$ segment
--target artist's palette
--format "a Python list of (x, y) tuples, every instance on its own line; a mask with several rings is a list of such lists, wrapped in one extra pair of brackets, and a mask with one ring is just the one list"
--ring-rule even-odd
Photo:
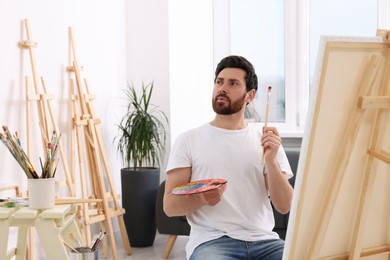
[(198, 193), (207, 191), (218, 188), (221, 184), (227, 183), (227, 181), (223, 179), (205, 179), (203, 180), (199, 180), (191, 182), (183, 186), (181, 186), (177, 187), (172, 190), (172, 194), (179, 195), (185, 195)]

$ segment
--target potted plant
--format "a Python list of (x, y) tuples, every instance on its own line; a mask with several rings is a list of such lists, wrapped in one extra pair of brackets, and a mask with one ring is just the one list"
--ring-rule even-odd
[(122, 207), (126, 210), (124, 218), (127, 231), (131, 245), (135, 247), (144, 247), (153, 245), (156, 233), (155, 214), (155, 206), (157, 194), (160, 182), (160, 163), (164, 153), (167, 133), (165, 127), (169, 123), (165, 113), (156, 106), (151, 104), (150, 101), (153, 91), (154, 86), (153, 81), (146, 85), (142, 83), (141, 93), (138, 95), (134, 85), (129, 83), (124, 91), (128, 99), (127, 111), (121, 120), (118, 126), (118, 134), (114, 140), (117, 140), (117, 150), (121, 155), (126, 168), (121, 168)]

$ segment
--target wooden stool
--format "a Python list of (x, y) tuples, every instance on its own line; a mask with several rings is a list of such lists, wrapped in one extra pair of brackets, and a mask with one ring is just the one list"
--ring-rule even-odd
[[(72, 233), (79, 241), (83, 241), (75, 219), (76, 206), (68, 204), (66, 205), (57, 205), (53, 208), (45, 210), (37, 210), (26, 207), (12, 208), (8, 208), (0, 207), (0, 259), (11, 259), (14, 255), (16, 260), (24, 260), (26, 256), (27, 232), (29, 227), (35, 226), (43, 248), (48, 259), (69, 260), (68, 251), (64, 244), (64, 241), (73, 247), (77, 247), (76, 243), (69, 238)], [(9, 229), (11, 227), (18, 227), (17, 246), (7, 252)]]

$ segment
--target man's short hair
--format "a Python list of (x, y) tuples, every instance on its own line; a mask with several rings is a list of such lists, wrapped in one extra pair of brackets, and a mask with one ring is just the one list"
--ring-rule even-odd
[(246, 73), (246, 90), (249, 91), (253, 89), (257, 91), (258, 85), (258, 79), (253, 66), (248, 60), (241, 56), (233, 55), (225, 57), (221, 60), (217, 66), (215, 73), (215, 81), (221, 71), (226, 68), (236, 68), (243, 69)]

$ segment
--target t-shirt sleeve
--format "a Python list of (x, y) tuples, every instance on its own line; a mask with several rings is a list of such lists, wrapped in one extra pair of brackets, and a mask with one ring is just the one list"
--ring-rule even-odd
[(170, 153), (168, 162), (167, 164), (166, 173), (174, 169), (179, 168), (191, 167), (191, 161), (189, 149), (189, 145), (184, 134), (180, 134), (177, 138), (173, 145)]
[(281, 171), (285, 173), (288, 179), (289, 179), (294, 176), (293, 175), (291, 167), (288, 160), (287, 156), (283, 147), (281, 145), (276, 156), (276, 158), (280, 167)]

